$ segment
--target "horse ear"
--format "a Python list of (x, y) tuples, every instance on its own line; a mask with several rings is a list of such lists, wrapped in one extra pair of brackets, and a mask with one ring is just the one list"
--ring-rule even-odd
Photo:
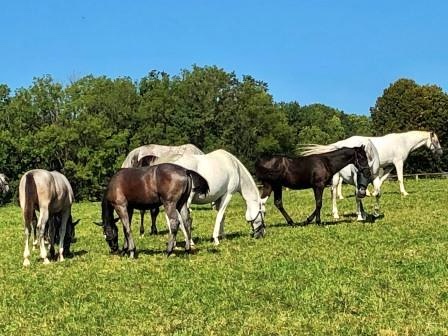
[(98, 226), (102, 226), (101, 227), (103, 226), (102, 222), (94, 221), (93, 222), (94, 224)]

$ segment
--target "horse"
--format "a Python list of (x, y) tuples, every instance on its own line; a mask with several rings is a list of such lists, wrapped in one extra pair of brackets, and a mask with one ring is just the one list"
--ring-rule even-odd
[[(169, 146), (154, 144), (150, 144), (148, 145), (144, 145), (136, 148), (129, 153), (122, 164), (121, 168), (141, 167), (143, 165), (138, 163), (143, 157), (150, 156), (154, 156), (156, 157), (173, 155), (194, 154), (205, 154), (199, 148), (192, 144), (186, 144), (178, 146)], [(156, 225), (156, 219), (158, 212), (159, 208), (155, 208), (150, 211), (152, 223), (151, 228), (150, 234), (153, 235), (158, 233)], [(144, 215), (145, 211), (141, 209), (140, 216), (141, 221), (140, 228), (140, 236), (144, 236)]]
[(280, 155), (275, 155), (263, 157), (257, 160), (255, 166), (256, 177), (261, 181), (263, 185), (262, 198), (268, 198), (273, 190), (274, 194), (274, 203), (286, 220), (289, 225), (294, 225), (293, 221), (284, 208), (282, 201), (282, 186), (292, 189), (304, 189), (313, 188), (316, 206), (315, 209), (306, 220), (305, 224), (310, 224), (315, 217), (317, 224), (321, 224), (320, 212), (322, 205), (322, 197), (325, 186), (329, 185), (334, 174), (342, 168), (349, 164), (354, 164), (359, 171), (357, 185), (358, 183), (358, 197), (364, 197), (367, 186), (371, 178), (371, 172), (364, 146), (350, 148), (344, 148), (329, 152), (311, 155), (306, 155), (293, 158)]
[(138, 147), (132, 150), (127, 156), (123, 162), (121, 168), (126, 168), (137, 167), (137, 164), (140, 159), (145, 156), (152, 155), (159, 157), (164, 156), (178, 154), (205, 154), (199, 148), (192, 144), (186, 144), (178, 146), (170, 146), (154, 144), (149, 144)]
[(0, 191), (2, 194), (6, 194), (9, 190), (9, 186), (7, 178), (5, 174), (0, 173)]
[[(72, 188), (66, 177), (57, 171), (49, 171), (41, 169), (35, 169), (27, 172), (21, 177), (19, 185), (19, 199), (24, 223), (25, 239), (24, 257), (23, 266), (30, 266), (29, 256), (30, 257), (29, 243), (30, 233), (32, 229), (35, 236), (37, 230), (37, 241), (40, 246), (40, 256), (45, 264), (49, 263), (48, 255), (45, 245), (46, 229), (50, 233), (48, 234), (50, 249), (50, 255), (53, 256), (54, 252), (54, 229), (47, 229), (47, 225), (53, 226), (49, 220), (56, 216), (60, 216), (59, 236), (59, 261), (64, 261), (64, 240), (67, 228), (67, 224), (71, 215), (71, 208), (74, 201), (74, 196)], [(39, 210), (39, 217), (36, 222), (36, 210)], [(66, 245), (70, 243), (67, 240)]]
[[(403, 196), (407, 196), (408, 194), (404, 187), (403, 176), (403, 165), (409, 154), (420, 147), (425, 146), (436, 156), (444, 154), (442, 148), (435, 132), (429, 131), (410, 131), (399, 133), (393, 133), (378, 137), (372, 137), (354, 136), (329, 145), (325, 146), (328, 150), (344, 146), (356, 146), (364, 143), (368, 140), (371, 140), (378, 152), (379, 158), (379, 173), (373, 180), (375, 201), (374, 215), (378, 216), (380, 208), (381, 187), (382, 183), (386, 180), (393, 168), (395, 167), (399, 183), (400, 191)], [(351, 173), (351, 168), (347, 167), (339, 173), (344, 181), (350, 180)], [(341, 179), (334, 180), (333, 187), (340, 189), (339, 185)], [(333, 207), (336, 207), (336, 195), (334, 195)], [(337, 207), (334, 211), (334, 216), (337, 216)]]
[[(355, 186), (355, 190), (358, 190), (357, 182), (358, 180), (358, 170), (353, 164), (349, 164), (334, 174), (331, 182), (332, 200), (332, 211), (334, 219), (339, 219), (339, 216), (336, 201), (337, 195), (341, 187), (338, 183), (341, 178), (347, 183)], [(380, 173), (379, 156), (378, 152), (372, 141), (365, 139), (361, 145), (365, 145), (365, 150), (373, 178), (377, 176)], [(310, 155), (322, 153), (337, 149), (342, 147), (334, 147), (318, 145), (304, 145), (303, 148), (302, 154)], [(357, 208), (357, 218), (360, 222), (366, 219), (366, 214), (362, 202), (362, 198), (358, 197), (355, 191), (355, 196)], [(352, 143), (345, 147), (354, 147)], [(366, 190), (366, 195), (369, 195), (367, 188)]]
[(154, 158), (150, 160), (151, 164), (158, 164), (167, 160), (178, 165), (197, 172), (206, 178), (210, 186), (210, 190), (206, 197), (201, 197), (193, 193), (189, 200), (189, 204), (204, 204), (215, 202), (215, 207), (218, 211), (215, 222), (212, 239), (215, 245), (220, 245), (219, 237), (224, 236), (224, 222), (226, 209), (231, 200), (233, 194), (237, 192), (241, 194), (246, 204), (245, 218), (251, 225), (253, 238), (259, 238), (265, 235), (264, 215), (265, 211), (264, 202), (261, 200), (258, 189), (251, 175), (245, 166), (232, 154), (222, 149), (218, 149), (210, 153), (201, 155), (182, 155), (167, 157)]
[(165, 212), (169, 220), (169, 240), (167, 250), (169, 256), (172, 252), (176, 243), (176, 236), (180, 224), (179, 215), (185, 228), (186, 241), (185, 250), (190, 251), (191, 221), (186, 203), (192, 191), (201, 195), (206, 195), (209, 189), (208, 183), (200, 174), (176, 165), (168, 163), (150, 167), (120, 169), (111, 179), (108, 184), (102, 200), (102, 222), (96, 224), (103, 227), (104, 236), (113, 254), (118, 252), (118, 231), (113, 214), (114, 209), (122, 222), (124, 235), (124, 242), (122, 253), (129, 253), (130, 258), (134, 258), (136, 249), (131, 230), (132, 217), (134, 209), (147, 210), (164, 206)]

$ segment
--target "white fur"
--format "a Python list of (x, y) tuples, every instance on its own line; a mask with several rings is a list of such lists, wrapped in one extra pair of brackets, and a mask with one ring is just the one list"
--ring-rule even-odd
[[(436, 134), (432, 132), (422, 131), (410, 131), (402, 133), (393, 133), (380, 137), (370, 137), (354, 136), (330, 145), (338, 148), (343, 147), (353, 147), (365, 143), (368, 139), (372, 142), (378, 152), (379, 166), (378, 172), (372, 171), (375, 177), (373, 181), (374, 189), (373, 195), (376, 196), (375, 214), (379, 211), (379, 203), (381, 192), (381, 185), (386, 180), (394, 166), (396, 169), (401, 193), (405, 196), (408, 195), (404, 187), (403, 178), (403, 165), (409, 154), (410, 153), (420, 147), (425, 146), (434, 152), (443, 153)], [(356, 173), (356, 169), (350, 165), (344, 168), (334, 176), (332, 188), (333, 190), (333, 214), (334, 218), (339, 218), (336, 203), (337, 194), (336, 190), (343, 181), (350, 184), (354, 184), (356, 179), (354, 177)], [(365, 215), (360, 212), (358, 202), (358, 220), (365, 219)]]
[[(214, 202), (218, 211), (214, 226), (213, 237), (215, 244), (219, 245), (219, 236), (224, 234), (224, 223), (225, 211), (234, 193), (239, 192), (242, 196), (246, 203), (246, 212), (245, 217), (247, 221), (251, 221), (257, 218), (254, 225), (258, 226), (261, 219), (258, 215), (264, 208), (258, 189), (251, 175), (241, 162), (234, 156), (224, 150), (220, 149), (204, 155), (191, 155), (185, 154), (171, 162), (197, 172), (207, 180), (210, 190), (206, 197), (194, 195), (190, 200), (191, 203), (198, 204), (205, 204)], [(166, 162), (163, 157), (155, 161), (154, 164)]]

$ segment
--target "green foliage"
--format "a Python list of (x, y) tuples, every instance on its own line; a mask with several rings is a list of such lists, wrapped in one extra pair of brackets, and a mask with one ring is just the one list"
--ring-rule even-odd
[[(434, 85), (419, 85), (412, 80), (406, 79), (399, 79), (384, 90), (383, 95), (377, 99), (375, 106), (371, 109), (372, 121), (376, 135), (380, 135), (388, 133), (415, 130), (424, 130), (436, 132), (441, 143), (442, 147), (448, 143), (448, 95), (443, 92), (441, 88)], [(407, 171), (436, 171), (440, 169), (448, 170), (448, 155), (445, 153), (441, 160), (433, 158), (427, 151), (419, 150), (417, 153), (413, 154), (407, 162)]]
[[(98, 200), (109, 177), (115, 173), (130, 150), (142, 145), (152, 143), (171, 145), (193, 143), (206, 152), (221, 148), (231, 151), (252, 171), (255, 160), (264, 153), (293, 154), (298, 144), (312, 143), (327, 144), (354, 135), (371, 135), (374, 127), (379, 134), (410, 129), (430, 128), (437, 132), (443, 145), (447, 140), (447, 95), (435, 86), (419, 86), (408, 80), (399, 81), (386, 90), (372, 110), (373, 122), (366, 116), (348, 115), (334, 108), (320, 104), (301, 106), (297, 102), (275, 103), (265, 83), (246, 75), (240, 79), (233, 73), (214, 66), (194, 67), (181, 71), (179, 75), (171, 76), (165, 72), (151, 71), (137, 83), (126, 77), (112, 79), (105, 76), (85, 76), (65, 87), (53, 81), (51, 75), (35, 78), (31, 87), (18, 89), (13, 95), (7, 85), (0, 84), (0, 171), (6, 174), (14, 187), (25, 171), (36, 168), (62, 171), (72, 183), (77, 199)], [(419, 160), (418, 154), (414, 165), (412, 159), (408, 161), (420, 170), (432, 171), (446, 166), (447, 156), (443, 158), (444, 165), (440, 166), (438, 161)], [(425, 167), (421, 162), (431, 162)]]
[[(327, 226), (288, 227), (270, 199), (266, 207), (267, 236), (258, 240), (250, 238), (250, 226), (244, 219), (245, 208), (242, 199), (235, 195), (226, 212), (225, 232), (227, 236), (216, 249), (210, 241), (216, 212), (205, 206), (193, 208), (193, 237), (196, 242), (196, 254), (185, 256), (183, 250), (183, 236), (179, 234), (176, 256), (167, 258), (165, 254), (167, 234), (136, 238), (138, 256), (136, 260), (110, 255), (100, 228), (91, 223), (100, 217), (100, 203), (76, 203), (73, 209), (74, 219), (82, 219), (77, 228), (78, 241), (72, 247), (75, 256), (60, 263), (42, 264), (38, 257), (38, 251), (32, 251), (30, 269), (22, 269), (23, 247), (20, 208), (12, 205), (0, 208), (0, 239), (3, 244), (0, 254), (0, 329), (2, 335), (321, 335), (442, 335), (448, 334), (448, 269), (446, 265), (446, 244), (448, 237), (446, 214), (448, 179), (407, 181), (406, 185), (410, 195), (404, 198), (399, 195), (395, 182), (385, 182), (382, 200), (383, 218), (373, 223), (356, 222), (354, 198), (339, 201), (343, 220), (333, 221), (329, 189), (324, 192), (323, 219)], [(315, 207), (311, 190), (284, 192), (284, 206), (297, 222), (304, 220)], [(365, 200), (366, 211), (371, 211), (374, 203), (373, 197)], [(138, 232), (139, 214), (133, 218), (133, 232)], [(165, 218), (159, 215), (158, 223), (159, 229), (165, 228)], [(350, 187), (344, 187), (347, 194), (354, 190)]]

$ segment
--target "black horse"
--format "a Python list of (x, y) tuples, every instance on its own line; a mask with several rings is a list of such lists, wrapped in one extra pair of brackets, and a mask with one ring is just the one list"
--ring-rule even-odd
[(172, 253), (176, 240), (176, 236), (180, 223), (177, 213), (180, 213), (185, 227), (186, 241), (185, 250), (190, 251), (191, 231), (191, 220), (189, 216), (189, 211), (186, 205), (191, 192), (193, 191), (204, 195), (208, 193), (209, 189), (207, 181), (197, 173), (174, 164), (164, 163), (157, 166), (137, 168), (125, 168), (118, 171), (111, 179), (108, 185), (102, 201), (102, 223), (97, 224), (103, 226), (104, 235), (112, 253), (118, 252), (118, 229), (112, 212), (116, 211), (123, 225), (124, 239), (123, 253), (129, 252), (130, 257), (134, 258), (135, 246), (131, 231), (132, 216), (134, 209), (147, 210), (158, 208), (163, 205), (170, 222), (170, 237), (167, 249), (168, 255)]
[(255, 165), (256, 173), (257, 178), (263, 183), (263, 189), (261, 198), (268, 197), (274, 190), (274, 203), (286, 220), (289, 225), (295, 224), (283, 207), (282, 200), (282, 185), (291, 189), (304, 189), (313, 188), (316, 204), (316, 208), (307, 219), (305, 224), (309, 224), (315, 217), (317, 225), (321, 223), (320, 213), (322, 205), (322, 197), (325, 186), (330, 185), (332, 176), (348, 164), (354, 164), (358, 170), (357, 180), (358, 184), (357, 195), (361, 198), (365, 197), (366, 193), (366, 188), (372, 177), (364, 147), (344, 148), (325, 153), (293, 158), (277, 155), (258, 159)]

